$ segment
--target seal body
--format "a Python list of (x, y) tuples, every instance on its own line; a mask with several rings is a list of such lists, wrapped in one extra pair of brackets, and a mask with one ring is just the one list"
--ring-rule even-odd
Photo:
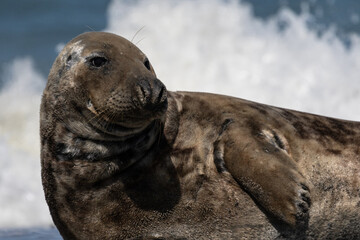
[[(184, 122), (191, 116), (198, 116), (195, 120), (197, 127), (180, 126), (179, 132), (188, 136), (194, 136), (194, 129), (206, 129), (201, 123), (201, 119), (207, 119), (212, 123), (217, 114), (221, 120), (216, 125), (228, 118), (232, 120), (220, 137), (220, 142), (224, 147), (224, 153), (225, 171), (219, 175), (229, 172), (235, 180), (239, 179), (234, 164), (245, 159), (240, 167), (256, 175), (263, 175), (270, 185), (274, 185), (280, 188), (287, 188), (288, 182), (269, 177), (267, 172), (271, 172), (275, 176), (280, 174), (276, 171), (287, 171), (283, 169), (279, 170), (270, 163), (272, 158), (279, 159), (284, 152), (295, 160), (307, 181), (311, 190), (311, 204), (309, 221), (304, 229), (297, 235), (283, 235), (284, 238), (304, 239), (357, 239), (360, 234), (360, 183), (360, 123), (330, 118), (269, 106), (231, 97), (202, 93), (192, 93), (186, 92), (177, 94), (181, 100), (182, 110), (180, 122)], [(258, 223), (257, 227), (253, 225), (246, 232), (234, 238), (274, 239), (278, 235), (273, 235), (271, 230), (262, 229), (264, 221), (252, 219), (252, 223)], [(247, 161), (257, 159), (264, 168), (251, 172), (253, 168), (247, 165)], [(176, 149), (177, 143), (183, 147), (190, 142), (180, 139), (193, 139), (189, 137), (185, 138), (178, 136), (179, 141), (174, 144)], [(264, 184), (259, 188), (259, 192), (272, 188)], [(242, 205), (242, 209), (251, 209), (249, 201), (245, 201), (246, 205)], [(262, 231), (269, 231), (264, 235), (260, 236), (253, 234)], [(251, 214), (247, 213), (248, 217), (259, 216), (256, 212)], [(229, 223), (240, 222), (239, 220), (232, 219)], [(279, 195), (279, 204), (283, 201)], [(240, 185), (246, 188), (247, 183)], [(233, 189), (229, 192), (239, 192)], [(264, 222), (271, 221), (271, 217)], [(216, 166), (216, 153), (214, 159)], [(203, 109), (196, 112), (195, 109)], [(192, 146), (196, 146), (195, 140)], [(236, 156), (237, 161), (232, 160)], [(225, 188), (226, 184), (220, 184)], [(237, 216), (242, 214), (237, 212)]]
[(55, 224), (65, 239), (245, 239), (306, 238), (311, 239), (346, 238), (350, 239), (360, 235), (359, 193), (360, 167), (359, 153), (360, 139), (360, 124), (277, 108), (230, 97), (212, 94), (183, 92), (168, 92), (163, 84), (158, 80), (148, 59), (138, 48), (126, 40), (113, 34), (92, 32), (80, 35), (65, 46), (53, 65), (41, 104), (41, 150), (42, 178), (46, 199)]

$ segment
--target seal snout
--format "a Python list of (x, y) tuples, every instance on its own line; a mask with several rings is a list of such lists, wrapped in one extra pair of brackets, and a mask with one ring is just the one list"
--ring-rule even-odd
[(151, 81), (147, 81), (145, 80), (141, 81), (137, 84), (136, 89), (138, 99), (142, 106), (146, 108), (147, 109), (152, 110), (162, 106), (163, 105), (167, 102), (167, 93), (166, 88), (163, 83), (159, 80), (155, 79)]

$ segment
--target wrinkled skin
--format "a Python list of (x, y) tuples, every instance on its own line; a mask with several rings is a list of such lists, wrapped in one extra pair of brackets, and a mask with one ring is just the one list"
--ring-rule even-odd
[(54, 222), (64, 239), (197, 239), (201, 238), (218, 239), (318, 239), (341, 238), (354, 239), (359, 236), (360, 172), (359, 148), (360, 144), (360, 124), (277, 108), (230, 97), (205, 93), (169, 92), (157, 78), (150, 63), (144, 54), (130, 42), (114, 34), (93, 32), (80, 35), (67, 44), (56, 60), (51, 70), (41, 105), (41, 150), (42, 178), (46, 199)]

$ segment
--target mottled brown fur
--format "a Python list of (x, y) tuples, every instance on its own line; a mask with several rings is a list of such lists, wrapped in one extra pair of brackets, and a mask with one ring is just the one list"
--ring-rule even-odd
[(167, 92), (156, 76), (145, 55), (131, 43), (113, 34), (93, 32), (81, 35), (70, 42), (58, 56), (49, 75), (48, 83), (43, 96), (41, 108), (41, 148), (42, 177), (46, 199), (55, 224), (65, 239), (273, 239), (277, 238), (316, 239), (355, 239), (359, 235), (360, 175), (360, 123), (338, 120), (264, 105), (236, 98), (212, 94), (183, 92)]

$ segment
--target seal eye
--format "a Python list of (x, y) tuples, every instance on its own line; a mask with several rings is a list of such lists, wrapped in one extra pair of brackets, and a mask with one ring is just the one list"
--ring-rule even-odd
[(150, 63), (148, 59), (146, 59), (144, 63), (145, 67), (149, 70), (151, 70)]
[(104, 65), (107, 61), (107, 59), (103, 57), (94, 57), (90, 59), (90, 65), (96, 67), (100, 67)]

